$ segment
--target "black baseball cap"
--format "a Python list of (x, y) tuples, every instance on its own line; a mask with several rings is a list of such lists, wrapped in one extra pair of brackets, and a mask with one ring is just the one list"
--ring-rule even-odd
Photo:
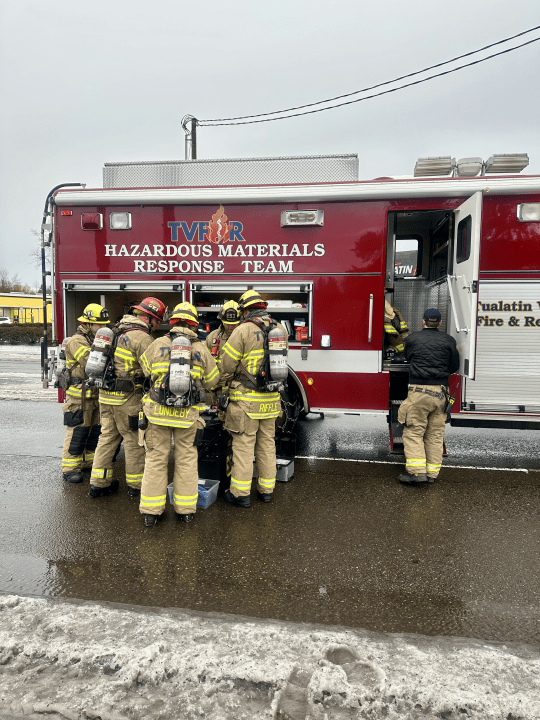
[(429, 309), (425, 310), (423, 318), (425, 322), (441, 322), (441, 314), (439, 310), (434, 308)]

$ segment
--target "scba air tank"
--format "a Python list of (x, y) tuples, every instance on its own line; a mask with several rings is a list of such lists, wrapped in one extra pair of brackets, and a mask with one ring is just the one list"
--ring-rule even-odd
[(287, 353), (287, 337), (284, 331), (278, 326), (271, 329), (268, 335), (269, 357), (270, 373), (272, 381), (283, 382), (288, 378)]
[(101, 377), (105, 370), (110, 354), (114, 337), (113, 331), (110, 328), (104, 327), (99, 329), (95, 336), (86, 366), (85, 371), (88, 376), (94, 378)]
[(63, 340), (59, 350), (57, 362), (56, 367), (56, 376), (58, 380), (64, 372), (66, 368), (66, 359), (65, 348), (67, 344), (71, 337), (68, 337)]
[(178, 396), (186, 394), (190, 390), (191, 349), (191, 342), (189, 338), (184, 335), (178, 334), (172, 341), (170, 360), (169, 383), (170, 392)]

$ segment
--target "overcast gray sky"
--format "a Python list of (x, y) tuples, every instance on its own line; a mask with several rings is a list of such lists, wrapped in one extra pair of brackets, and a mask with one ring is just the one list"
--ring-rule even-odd
[[(0, 96), (2, 104), (0, 135), (0, 199), (1, 207), (0, 266), (33, 285), (41, 279), (29, 256), (34, 243), (30, 230), (39, 228), (46, 194), (61, 182), (84, 182), (89, 187), (101, 187), (104, 162), (184, 159), (184, 134), (179, 122), (187, 112), (201, 118), (225, 117), (277, 110), (342, 94), (416, 71), (540, 24), (540, 0), (374, 0), (258, 0), (197, 0), (92, 0), (91, 4), (70, 1), (6, 0), (0, 4), (1, 37)], [(493, 153), (528, 152), (531, 164), (524, 173), (540, 174), (539, 90), (540, 42), (470, 68), (387, 96), (306, 117), (256, 125), (199, 129), (198, 157), (209, 158), (346, 153), (359, 154), (361, 179), (412, 173), (417, 157), (434, 155), (480, 156), (486, 159)], [(513, 44), (540, 36), (538, 30)]]

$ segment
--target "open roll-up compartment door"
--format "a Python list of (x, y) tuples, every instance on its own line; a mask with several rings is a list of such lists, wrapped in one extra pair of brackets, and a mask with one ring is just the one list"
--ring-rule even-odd
[(76, 330), (78, 323), (77, 318), (81, 316), (84, 309), (89, 303), (97, 303), (107, 308), (113, 324), (130, 310), (131, 306), (146, 297), (153, 296), (164, 302), (170, 313), (174, 307), (185, 299), (185, 282), (181, 281), (170, 282), (134, 281), (106, 281), (66, 280), (62, 282), (63, 292), (64, 318), (64, 337), (72, 335)]
[(300, 346), (311, 345), (312, 339), (313, 315), (313, 284), (309, 282), (271, 282), (251, 284), (246, 282), (214, 282), (206, 283), (198, 281), (189, 283), (190, 301), (197, 309), (202, 323), (206, 322), (212, 327), (212, 323), (224, 302), (231, 300), (238, 301), (242, 294), (249, 289), (255, 288), (268, 303), (268, 311), (274, 319), (285, 327), (289, 335), (289, 344), (293, 346)]

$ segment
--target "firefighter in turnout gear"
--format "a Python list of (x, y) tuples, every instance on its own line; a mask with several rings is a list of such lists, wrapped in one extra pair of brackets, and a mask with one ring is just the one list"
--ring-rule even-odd
[(95, 454), (90, 481), (89, 497), (96, 498), (110, 494), (118, 489), (118, 480), (113, 480), (113, 460), (119, 444), (123, 439), (125, 453), (125, 468), (128, 493), (131, 497), (137, 497), (140, 493), (144, 467), (144, 448), (138, 444), (138, 417), (142, 402), (144, 376), (140, 364), (140, 358), (153, 341), (151, 333), (164, 319), (166, 307), (159, 299), (148, 297), (131, 308), (131, 314), (124, 315), (117, 325), (117, 341), (113, 359), (114, 369), (114, 379), (99, 391), (99, 397), (101, 421), (101, 433)]
[[(225, 491), (225, 499), (229, 502), (244, 508), (250, 507), (250, 494), (253, 472), (253, 460), (255, 456), (257, 479), (257, 497), (264, 502), (270, 502), (275, 485), (276, 473), (275, 422), (281, 411), (280, 391), (276, 389), (269, 391), (261, 381), (261, 372), (267, 365), (265, 357), (263, 326), (268, 329), (273, 322), (266, 311), (267, 303), (255, 290), (249, 290), (240, 297), (239, 309), (244, 319), (223, 347), (221, 358), (220, 386), (228, 385), (228, 395), (229, 399), (224, 426), (232, 435), (232, 461), (230, 489)], [(286, 330), (280, 325), (276, 326), (283, 331), (284, 354), (288, 347)]]
[[(221, 362), (221, 355), (224, 346), (229, 339), (231, 334), (238, 325), (240, 321), (240, 317), (238, 309), (238, 303), (232, 300), (224, 303), (217, 317), (221, 324), (221, 326), (210, 333), (206, 338), (205, 342), (208, 349), (214, 358), (219, 370)], [(212, 406), (216, 406), (220, 392), (219, 386), (211, 395), (208, 403)], [(218, 417), (222, 422), (225, 418), (225, 414), (222, 410), (218, 410)]]
[(409, 332), (409, 328), (400, 311), (396, 308), (391, 306), (389, 302), (385, 300), (384, 325), (384, 345), (385, 355), (388, 359), (392, 359), (395, 355), (404, 351), (404, 342)]
[(204, 391), (212, 389), (218, 381), (219, 373), (215, 360), (197, 335), (198, 317), (195, 307), (189, 303), (183, 302), (175, 307), (169, 321), (172, 327), (169, 334), (154, 341), (141, 357), (141, 366), (145, 375), (151, 377), (151, 388), (143, 399), (144, 414), (148, 423), (144, 435), (146, 458), (140, 498), (140, 510), (148, 527), (154, 526), (165, 509), (168, 479), (168, 464), (172, 436), (174, 443), (173, 505), (180, 520), (190, 522), (195, 514), (198, 494), (198, 450), (194, 443), (198, 429), (204, 429), (205, 424), (199, 414), (205, 410)]
[(221, 355), (224, 344), (225, 345), (233, 331), (238, 325), (240, 321), (238, 306), (239, 304), (232, 300), (225, 303), (222, 307), (217, 317), (222, 326), (210, 333), (206, 338), (205, 342), (208, 349), (211, 353), (219, 367), (221, 360)]
[(63, 478), (69, 483), (80, 483), (83, 479), (81, 471), (91, 469), (100, 432), (98, 393), (97, 388), (85, 387), (84, 384), (87, 379), (85, 368), (90, 353), (94, 335), (103, 326), (109, 323), (108, 311), (100, 305), (92, 303), (85, 307), (82, 316), (77, 319), (80, 323), (75, 333), (67, 342), (65, 347), (66, 367), (61, 382), (66, 391), (66, 401), (63, 407), (64, 423), (67, 427), (62, 457), (62, 466)]
[(424, 312), (423, 320), (424, 330), (410, 334), (405, 341), (405, 358), (410, 363), (408, 396), (399, 408), (398, 419), (403, 426), (403, 439), (406, 462), (406, 472), (399, 477), (399, 481), (404, 484), (433, 483), (438, 476), (442, 463), (447, 404), (449, 400), (449, 375), (457, 371), (460, 364), (455, 338), (439, 330), (441, 315), (437, 309), (429, 309)]

